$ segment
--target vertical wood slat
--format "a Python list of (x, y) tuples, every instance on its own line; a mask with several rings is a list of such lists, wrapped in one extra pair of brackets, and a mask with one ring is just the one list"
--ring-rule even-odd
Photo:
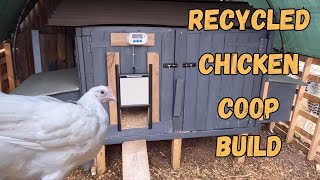
[[(112, 90), (114, 95), (117, 97), (116, 84), (116, 78), (115, 69), (115, 65), (119, 65), (120, 57), (120, 56), (119, 52), (107, 52), (106, 59), (107, 68), (108, 76), (108, 85)], [(117, 124), (117, 106), (116, 102), (112, 101), (110, 101), (109, 104), (109, 108), (110, 124), (114, 125)]]
[(105, 150), (105, 145), (103, 145), (99, 153), (97, 154), (96, 159), (96, 166), (97, 172), (100, 176), (101, 175), (106, 171), (106, 165)]
[[(159, 122), (159, 100), (160, 102), (159, 95), (159, 88), (160, 84), (159, 79), (159, 57), (159, 53), (157, 52), (148, 52), (147, 55), (147, 60), (148, 64), (152, 64), (153, 68), (152, 75), (152, 118), (153, 122)], [(149, 69), (149, 66), (148, 67)]]
[(9, 42), (5, 42), (7, 43), (4, 43), (5, 55), (7, 70), (8, 79), (9, 87), (9, 92), (12, 92), (15, 88), (15, 80), (13, 66), (13, 62), (11, 48), (11, 44)]
[(66, 38), (65, 34), (57, 34), (57, 57), (58, 57), (57, 61), (58, 61), (57, 63), (58, 69), (63, 69), (67, 68), (66, 57)]
[(312, 142), (311, 142), (307, 158), (309, 159), (307, 160), (314, 160), (316, 156), (317, 150), (317, 148), (320, 142), (320, 117), (319, 115), (317, 122), (315, 130), (312, 138)]
[[(299, 112), (302, 106), (302, 102), (303, 96), (305, 92), (306, 87), (304, 86), (300, 86), (299, 89), (296, 99), (296, 102), (294, 108), (292, 117), (288, 131), (287, 136), (287, 140), (288, 142), (292, 142), (294, 138), (295, 127), (296, 127), (299, 114)], [(311, 58), (307, 58), (307, 59), (304, 66), (303, 72), (301, 78), (302, 81), (306, 82), (308, 79), (309, 74), (310, 74), (312, 62), (314, 60)]]

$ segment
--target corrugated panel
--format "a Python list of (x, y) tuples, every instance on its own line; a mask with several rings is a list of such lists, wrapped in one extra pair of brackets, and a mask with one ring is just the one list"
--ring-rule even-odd
[[(287, 52), (291, 52), (298, 53), (309, 56), (320, 58), (320, 49), (319, 45), (320, 39), (320, 30), (319, 26), (320, 22), (320, 10), (319, 12), (320, 4), (320, 0), (288, 0), (284, 1), (274, 0), (270, 0), (275, 9), (278, 15), (280, 9), (285, 9), (292, 8), (299, 9), (304, 8), (308, 10), (311, 14), (311, 22), (307, 29), (303, 31), (284, 31), (285, 49), (286, 47)], [(245, 0), (255, 7), (265, 8), (269, 8), (266, 2), (267, 1)], [(276, 32), (275, 36), (275, 40), (274, 44), (276, 49), (281, 49), (282, 47), (281, 41), (280, 39), (279, 32)], [(241, 1), (243, 0), (236, 0)]]

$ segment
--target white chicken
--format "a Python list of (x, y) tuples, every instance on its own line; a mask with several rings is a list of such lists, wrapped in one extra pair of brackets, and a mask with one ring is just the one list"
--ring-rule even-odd
[(62, 180), (68, 172), (74, 168), (87, 162), (95, 157), (99, 151), (105, 138), (107, 130), (108, 115), (102, 105), (102, 103), (115, 100), (113, 95), (111, 89), (105, 86), (98, 86), (91, 89), (80, 98), (76, 103), (64, 102), (54, 98), (46, 96), (37, 96), (33, 97), (29, 96), (11, 95), (0, 94), (0, 180), (18, 180), (23, 179), (34, 180)]

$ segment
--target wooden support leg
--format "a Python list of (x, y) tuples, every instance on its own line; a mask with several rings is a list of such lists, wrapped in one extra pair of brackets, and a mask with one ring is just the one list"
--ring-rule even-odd
[(174, 139), (173, 141), (172, 139), (171, 152), (171, 161), (172, 167), (173, 169), (177, 169), (180, 168), (181, 160), (181, 153), (182, 139)]
[[(244, 163), (245, 161), (245, 155), (241, 157), (238, 157), (237, 159), (238, 163)], [(241, 136), (246, 136), (249, 134), (241, 134), (243, 135), (239, 135), (239, 142), (241, 140)]]
[(97, 172), (100, 175), (104, 173), (105, 173), (106, 169), (106, 165), (105, 152), (105, 145), (103, 145), (100, 151), (97, 156), (95, 161)]
[(317, 152), (317, 148), (320, 142), (320, 116), (319, 116), (315, 130), (313, 136), (309, 151), (307, 158), (309, 160), (314, 160)]

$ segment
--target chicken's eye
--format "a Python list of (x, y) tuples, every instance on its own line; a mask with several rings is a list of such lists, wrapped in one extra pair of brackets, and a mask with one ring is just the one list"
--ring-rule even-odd
[(106, 93), (104, 91), (100, 91), (101, 95), (102, 94)]

